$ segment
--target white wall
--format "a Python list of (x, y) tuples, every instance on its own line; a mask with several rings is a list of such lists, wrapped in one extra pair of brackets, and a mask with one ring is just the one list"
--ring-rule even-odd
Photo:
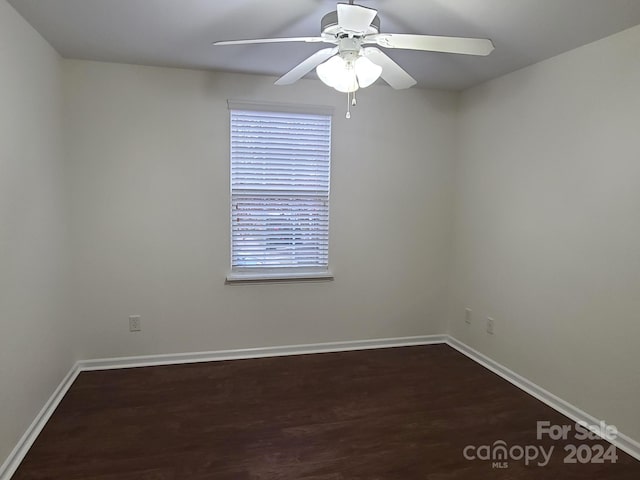
[(66, 260), (65, 239), (67, 226), (62, 148), (61, 107), (62, 101), (61, 62), (57, 54), (4, 0), (0, 2), (0, 406), (0, 464), (4, 460), (72, 364), (68, 316), (65, 309), (65, 268)]
[[(637, 404), (640, 397), (640, 196), (640, 138), (638, 129), (640, 114), (640, 26), (466, 91), (460, 99), (456, 188), (454, 267), (449, 329), (456, 337), (588, 412), (618, 427), (635, 438), (640, 438), (640, 417)], [(495, 336), (484, 332), (486, 316), (495, 317)], [(464, 324), (464, 307), (473, 309), (473, 322), (470, 327)]]
[[(304, 80), (289, 88), (272, 86), (274, 78), (65, 60), (66, 118), (74, 139), (69, 145), (73, 227), (74, 277), (73, 288), (82, 358), (207, 350), (442, 333), (444, 329), (445, 292), (450, 242), (451, 194), (455, 95), (415, 89), (399, 92), (376, 86), (363, 91), (350, 121), (345, 120), (346, 96), (330, 90), (318, 81)], [(227, 99), (335, 105), (333, 136), (330, 260), (336, 281), (326, 283), (262, 285), (224, 285), (229, 266), (229, 135)], [(129, 314), (142, 314), (142, 333), (128, 333)]]

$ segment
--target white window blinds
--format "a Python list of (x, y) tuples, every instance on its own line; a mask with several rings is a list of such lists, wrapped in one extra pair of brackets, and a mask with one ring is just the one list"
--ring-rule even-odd
[(231, 109), (231, 173), (232, 271), (248, 271), (261, 272), (287, 270), (327, 271), (328, 266), (331, 127), (331, 116), (327, 115)]

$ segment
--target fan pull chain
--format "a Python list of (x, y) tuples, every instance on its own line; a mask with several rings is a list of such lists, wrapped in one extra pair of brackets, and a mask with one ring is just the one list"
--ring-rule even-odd
[(357, 105), (356, 93), (355, 91), (353, 92), (347, 92), (347, 109), (346, 118), (349, 119), (351, 118), (350, 108)]
[(349, 119), (351, 118), (350, 108), (351, 104), (350, 99), (350, 92), (347, 92), (347, 109), (346, 118)]

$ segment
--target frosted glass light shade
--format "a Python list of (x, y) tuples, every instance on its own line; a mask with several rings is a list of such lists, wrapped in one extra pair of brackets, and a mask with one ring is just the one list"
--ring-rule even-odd
[(333, 87), (336, 80), (342, 73), (345, 68), (345, 61), (340, 56), (336, 55), (316, 67), (316, 72), (321, 81), (328, 86)]
[(374, 63), (364, 56), (360, 56), (355, 62), (355, 71), (358, 83), (361, 88), (366, 88), (375, 82), (380, 76), (382, 72), (382, 67)]
[(353, 92), (359, 89), (359, 87), (355, 70), (353, 64), (349, 62), (344, 62), (346, 63), (345, 68), (341, 74), (336, 79), (334, 83), (333, 88), (340, 92), (344, 93), (348, 93)]

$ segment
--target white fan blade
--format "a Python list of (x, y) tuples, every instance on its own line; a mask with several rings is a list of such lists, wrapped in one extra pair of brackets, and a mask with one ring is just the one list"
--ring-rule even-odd
[(353, 32), (360, 33), (366, 32), (371, 23), (377, 14), (377, 11), (373, 9), (357, 5), (338, 3), (337, 8), (338, 24), (342, 29)]
[(338, 47), (333, 48), (327, 48), (318, 51), (295, 67), (276, 81), (274, 85), (289, 85), (294, 83), (300, 79), (316, 67), (337, 53), (338, 53)]
[(363, 49), (363, 54), (374, 63), (382, 67), (382, 71), (381, 78), (395, 89), (405, 89), (417, 84), (416, 80), (412, 77), (388, 56), (376, 47), (368, 47)]
[(383, 47), (416, 50), (483, 56), (489, 55), (495, 48), (491, 40), (487, 39), (421, 35), (403, 34), (374, 34), (365, 37), (364, 43), (375, 43)]
[(312, 43), (328, 41), (322, 37), (291, 37), (289, 38), (280, 38), (258, 39), (241, 40), (221, 41), (215, 42), (212, 44), (217, 46), (226, 45), (234, 45), (257, 44), (272, 43), (295, 42), (303, 42)]

